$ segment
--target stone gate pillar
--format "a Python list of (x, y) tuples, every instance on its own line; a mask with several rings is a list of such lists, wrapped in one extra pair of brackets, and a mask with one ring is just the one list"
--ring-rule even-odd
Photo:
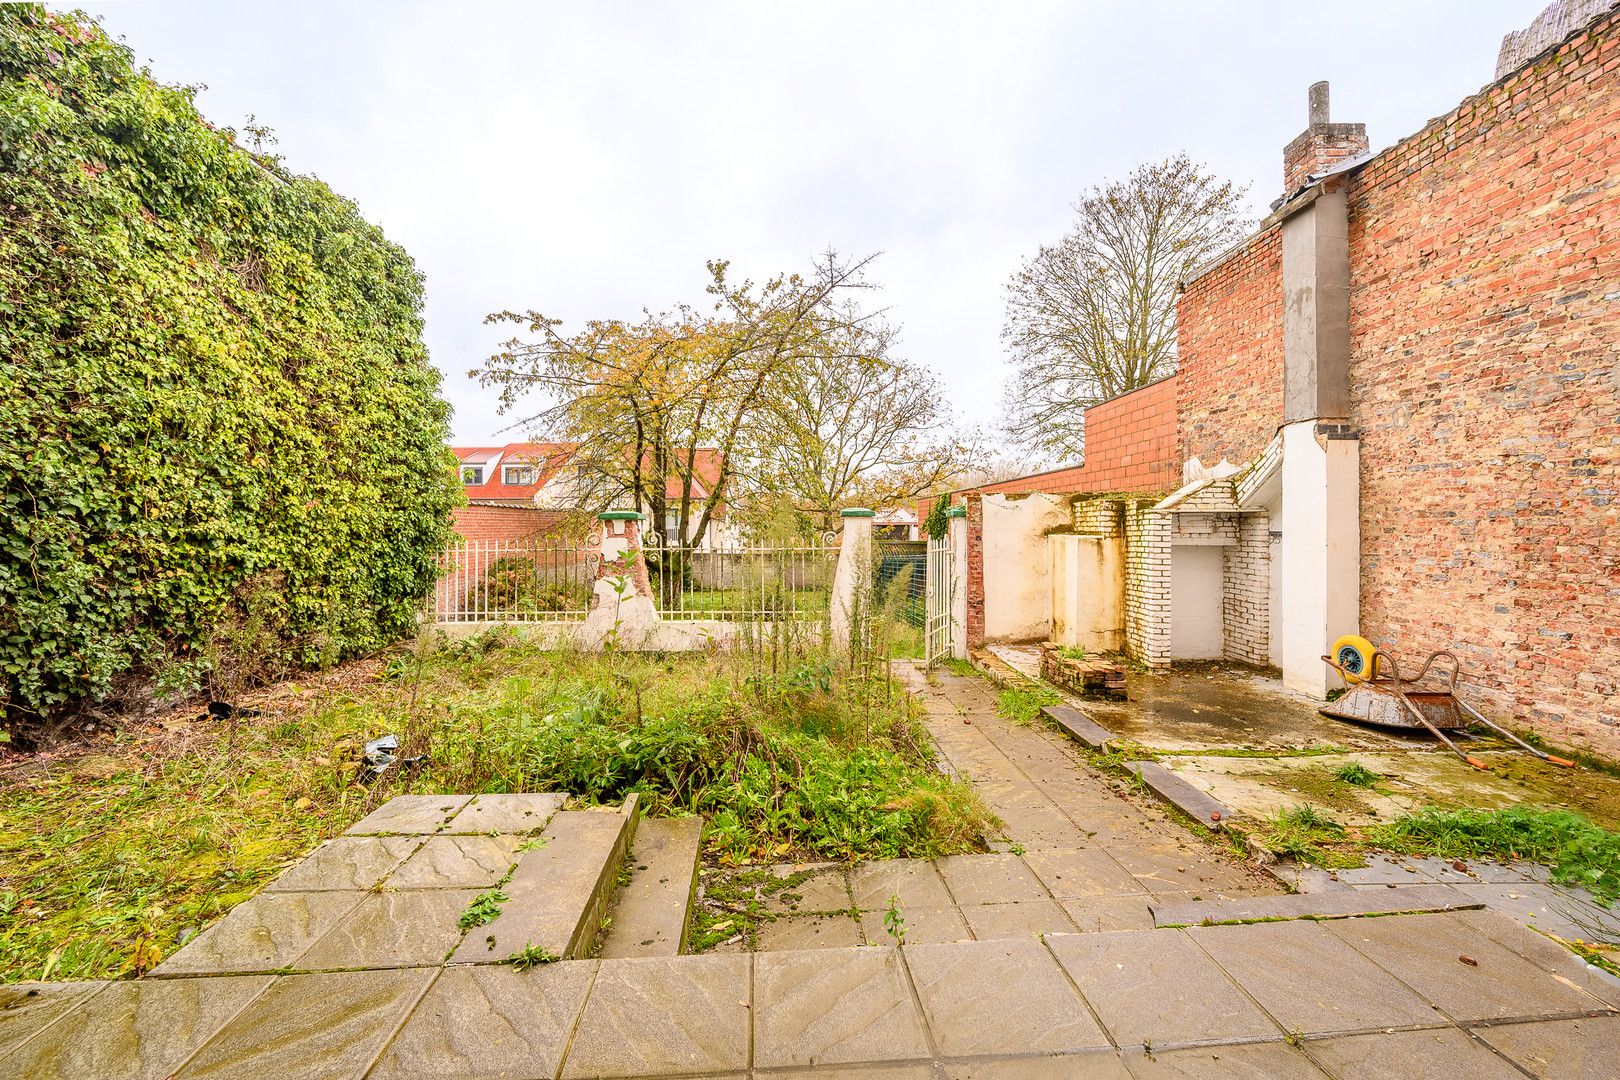
[(876, 511), (863, 508), (849, 508), (841, 512), (843, 528), (830, 602), (831, 638), (835, 650), (845, 653), (849, 650), (853, 625), (856, 619), (866, 617), (870, 614), (873, 552), (873, 519)]
[(607, 511), (598, 515), (598, 525), (592, 534), (592, 541), (600, 556), (597, 566), (590, 607), (582, 635), (587, 644), (597, 647), (611, 640), (635, 648), (650, 635), (658, 619), (640, 539), (641, 514), (634, 511)]
[(952, 576), (950, 620), (951, 655), (959, 659), (967, 659), (969, 655), (967, 636), (968, 592), (968, 534), (967, 511), (964, 506), (952, 506), (946, 511), (948, 544), (951, 554), (949, 572)]

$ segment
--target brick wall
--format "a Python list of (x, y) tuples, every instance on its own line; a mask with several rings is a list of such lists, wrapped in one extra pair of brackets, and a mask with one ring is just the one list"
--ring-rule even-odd
[(1229, 514), (1236, 527), (1236, 542), (1223, 549), (1223, 655), (1226, 660), (1262, 666), (1270, 665), (1270, 527), (1268, 515), (1261, 513)]
[(1196, 457), (1207, 467), (1225, 458), (1239, 465), (1260, 453), (1274, 434), (1282, 417), (1283, 367), (1280, 227), (1272, 226), (1188, 286), (1178, 301), (1178, 441), (1183, 461)]
[(1620, 18), (1610, 16), (1381, 155), (1356, 175), (1350, 189), (1352, 416), (1362, 435), (1363, 628), (1374, 640), (1408, 656), (1449, 647), (1484, 680), (1485, 712), (1533, 724), (1552, 738), (1620, 753), (1620, 262)]
[(541, 510), (533, 507), (469, 505), (454, 510), (453, 528), (458, 535), (469, 540), (511, 541), (527, 538), (557, 529), (569, 517), (565, 512)]
[(1171, 523), (1169, 514), (1152, 512), (1153, 499), (1129, 501), (1124, 514), (1126, 541), (1126, 638), (1128, 653), (1145, 664), (1156, 667), (1168, 666), (1170, 659), (1170, 597)]
[(966, 632), (968, 648), (977, 648), (985, 642), (984, 566), (983, 533), (983, 508), (981, 496), (975, 493), (966, 496), (967, 577), (966, 586)]
[(1178, 376), (1172, 376), (1085, 410), (1085, 460), (1082, 466), (1052, 471), (984, 486), (983, 493), (1051, 493), (1167, 491), (1180, 486), (1176, 413)]
[[(1620, 756), (1620, 333), (1620, 42), (1620, 16), (1609, 15), (1349, 174), (1352, 424), (1361, 434), (1362, 629), (1377, 642), (1414, 659), (1434, 649), (1451, 648), (1481, 680), (1484, 711), (1562, 740)], [(1178, 307), (1180, 443), (1184, 455), (1241, 463), (1262, 451), (1282, 416), (1280, 232), (1274, 225), (1187, 288)]]

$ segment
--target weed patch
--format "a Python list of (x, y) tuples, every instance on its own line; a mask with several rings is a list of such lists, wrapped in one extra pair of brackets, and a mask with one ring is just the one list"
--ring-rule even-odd
[(1026, 681), (1018, 685), (1003, 688), (998, 695), (997, 706), (998, 714), (1014, 723), (1027, 726), (1037, 721), (1042, 715), (1041, 710), (1045, 707), (1060, 704), (1062, 699), (1056, 692), (1041, 685)]
[(1444, 810), (1429, 808), (1399, 819), (1377, 830), (1373, 837), (1378, 844), (1398, 852), (1456, 857), (1488, 857), (1531, 860), (1549, 865), (1554, 882), (1584, 887), (1606, 907), (1620, 898), (1620, 833), (1604, 829), (1576, 812), (1515, 806), (1497, 810)]

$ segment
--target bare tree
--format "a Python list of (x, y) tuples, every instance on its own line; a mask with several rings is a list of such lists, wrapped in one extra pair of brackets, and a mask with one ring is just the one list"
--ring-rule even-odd
[(1074, 205), (1077, 220), (1056, 244), (1041, 247), (1008, 282), (1003, 338), (1015, 369), (1007, 390), (1007, 424), (1015, 440), (1027, 451), (1070, 460), (1083, 454), (1083, 408), (1168, 376), (1175, 368), (1174, 313), (1177, 284), (1195, 267), (1235, 244), (1249, 229), (1242, 212), (1246, 190), (1219, 179), (1181, 154), (1164, 161), (1140, 166), (1127, 178), (1087, 190)]
[(890, 324), (860, 319), (847, 310), (820, 337), (819, 346), (797, 364), (782, 369), (758, 432), (750, 486), (761, 508), (775, 509), (780, 500), (804, 516), (820, 531), (835, 528), (839, 511), (852, 505), (893, 506), (935, 489), (961, 466), (965, 450), (945, 433), (940, 387), (927, 371), (891, 354), (897, 334)]

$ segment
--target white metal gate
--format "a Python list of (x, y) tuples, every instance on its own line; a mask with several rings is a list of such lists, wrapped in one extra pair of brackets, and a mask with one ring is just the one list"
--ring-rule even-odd
[(926, 563), (925, 624), (925, 661), (930, 666), (953, 653), (953, 612), (958, 584), (955, 579), (952, 547), (948, 535), (929, 539)]

